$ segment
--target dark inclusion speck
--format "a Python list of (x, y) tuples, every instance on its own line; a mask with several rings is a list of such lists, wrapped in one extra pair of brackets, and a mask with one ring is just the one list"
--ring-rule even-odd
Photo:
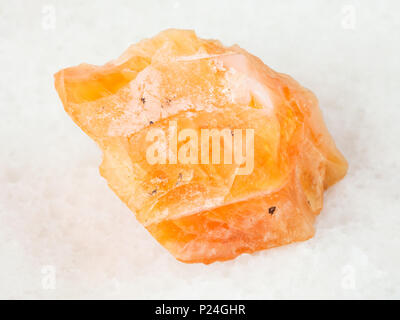
[(268, 210), (268, 213), (271, 215), (273, 215), (276, 209), (276, 208), (274, 205), (272, 208), (271, 206)]
[(155, 123), (152, 121), (149, 122), (150, 126), (151, 125)]
[(143, 97), (141, 97), (141, 102), (144, 104), (146, 101), (147, 100)]
[(154, 189), (151, 193), (152, 196), (156, 194), (157, 193), (157, 189)]
[(176, 184), (176, 186), (178, 186), (182, 180), (183, 176), (182, 173), (179, 173), (178, 178)]

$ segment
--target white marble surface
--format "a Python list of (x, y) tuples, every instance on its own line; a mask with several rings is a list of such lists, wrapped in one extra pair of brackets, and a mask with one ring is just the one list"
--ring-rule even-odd
[[(0, 298), (345, 298), (400, 298), (400, 192), (399, 188), (400, 154), (400, 105), (399, 101), (400, 77), (400, 3), (396, 1), (220, 1), (212, 0), (192, 1), (138, 0), (86, 1), (10, 1), (0, 0)], [(177, 262), (147, 233), (130, 212), (112, 192), (98, 173), (101, 155), (97, 147), (65, 114), (53, 86), (52, 74), (62, 68), (84, 62), (101, 64), (116, 57), (132, 43), (170, 27), (194, 29), (201, 37), (221, 39), (225, 44), (237, 43), (260, 57), (274, 69), (290, 74), (318, 96), (328, 127), (351, 166), (346, 178), (326, 193), (325, 206), (317, 222), (317, 235), (307, 242), (242, 256), (232, 261), (210, 265), (188, 265)]]

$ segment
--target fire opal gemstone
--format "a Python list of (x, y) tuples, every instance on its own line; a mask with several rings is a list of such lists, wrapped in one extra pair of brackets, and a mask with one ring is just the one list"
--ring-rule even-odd
[(55, 86), (66, 111), (77, 125), (98, 144), (103, 152), (103, 160), (99, 171), (114, 192), (134, 213), (138, 221), (178, 260), (191, 263), (196, 262), (208, 263), (231, 259), (239, 255), (308, 239), (314, 235), (313, 222), (323, 207), (323, 191), (346, 175), (347, 163), (326, 128), (315, 95), (287, 75), (274, 72), (259, 59), (238, 46), (225, 47), (219, 41), (199, 39), (193, 31), (181, 30), (167, 30), (150, 39), (146, 39), (128, 48), (119, 58), (101, 66), (84, 64), (59, 71), (55, 76)]

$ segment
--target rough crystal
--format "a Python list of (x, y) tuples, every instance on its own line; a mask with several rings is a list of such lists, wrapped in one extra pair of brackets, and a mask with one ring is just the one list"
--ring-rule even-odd
[[(219, 41), (199, 39), (191, 30), (166, 30), (153, 38), (144, 40), (130, 47), (121, 57), (102, 66), (84, 64), (59, 71), (55, 76), (55, 85), (67, 113), (102, 148), (103, 156), (100, 172), (111, 188), (135, 214), (137, 218), (162, 245), (181, 261), (210, 263), (219, 260), (231, 259), (239, 255), (308, 239), (314, 235), (313, 222), (322, 208), (324, 190), (346, 175), (347, 164), (325, 127), (315, 96), (288, 76), (273, 71), (259, 59), (237, 46), (225, 47)], [(180, 130), (190, 128), (200, 136), (203, 128), (229, 129), (232, 135), (250, 128), (254, 130), (254, 166), (250, 174), (238, 174), (240, 163), (149, 163), (146, 153), (149, 145), (147, 139), (150, 130), (171, 132), (171, 122)], [(188, 142), (177, 140), (176, 151)], [(221, 155), (230, 146), (223, 141)]]

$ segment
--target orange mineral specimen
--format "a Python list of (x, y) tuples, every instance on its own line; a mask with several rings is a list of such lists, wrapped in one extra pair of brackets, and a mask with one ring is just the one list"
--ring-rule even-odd
[(67, 113), (102, 149), (104, 157), (99, 171), (111, 188), (134, 213), (141, 224), (179, 261), (208, 263), (231, 259), (239, 255), (311, 238), (314, 233), (313, 223), (322, 208), (324, 190), (342, 178), (347, 172), (347, 162), (338, 150), (323, 121), (316, 97), (290, 77), (273, 71), (259, 59), (238, 46), (225, 47), (219, 41), (199, 39), (193, 31), (181, 30), (166, 30), (153, 38), (144, 40), (130, 47), (117, 59), (102, 66), (84, 64), (59, 71), (55, 76), (55, 85)]

